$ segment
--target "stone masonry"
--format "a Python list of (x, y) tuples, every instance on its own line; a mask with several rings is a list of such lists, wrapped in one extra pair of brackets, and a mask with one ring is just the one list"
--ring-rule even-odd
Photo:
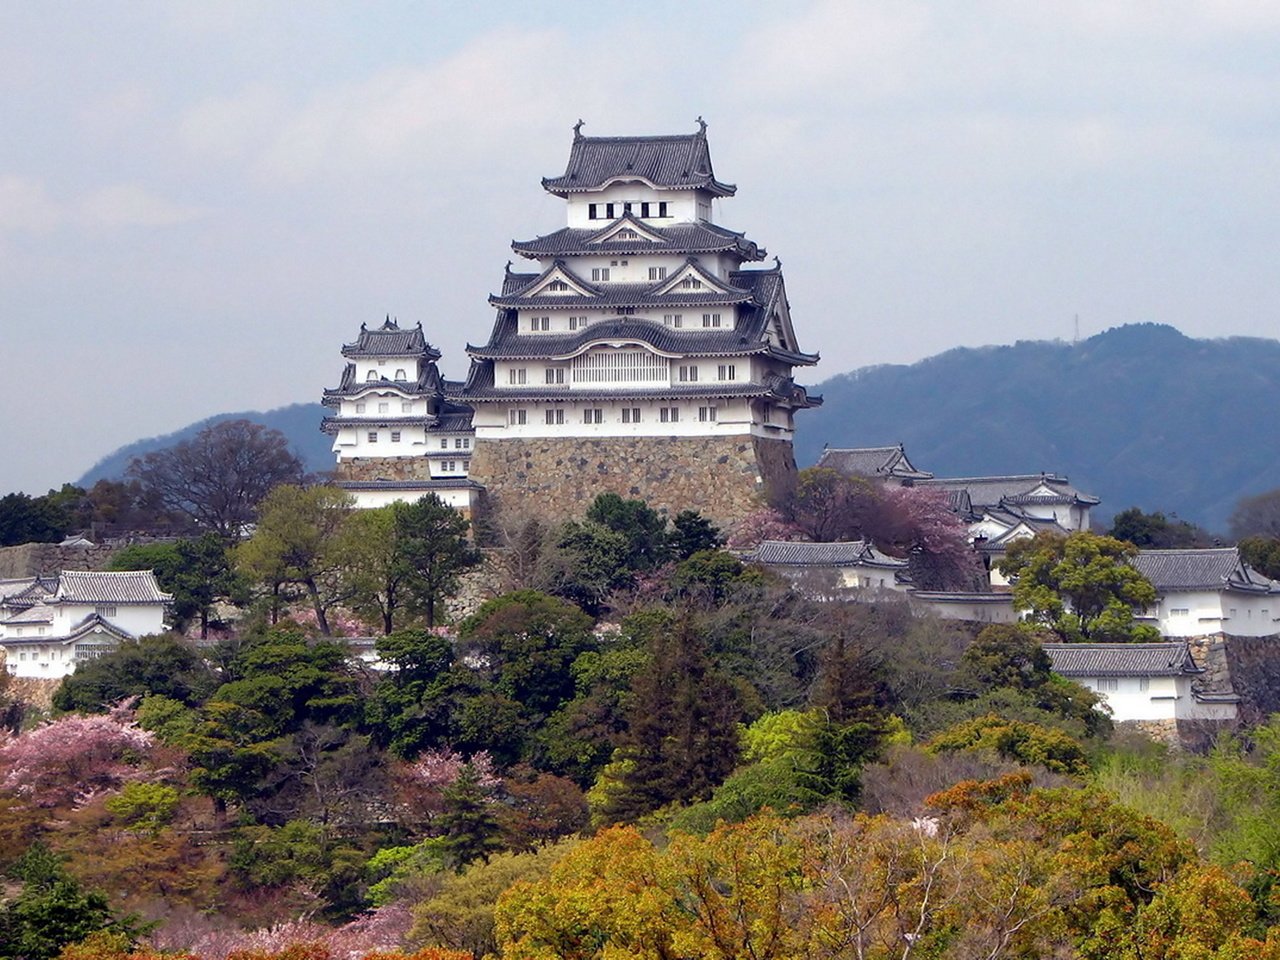
[(750, 513), (779, 498), (795, 486), (796, 468), (790, 442), (747, 436), (694, 438), (652, 437), (558, 438), (478, 441), (471, 462), (469, 477), (485, 485), (490, 506), (500, 508), (505, 504), (535, 506), (540, 516), (556, 521), (581, 517), (598, 494), (610, 491), (628, 499), (643, 499), (653, 508), (672, 517), (682, 510), (696, 510), (725, 530)]
[(420, 457), (367, 457), (345, 460), (338, 463), (335, 470), (335, 478), (339, 480), (352, 481), (368, 481), (383, 480), (402, 481), (431, 479), (430, 462), (426, 456)]

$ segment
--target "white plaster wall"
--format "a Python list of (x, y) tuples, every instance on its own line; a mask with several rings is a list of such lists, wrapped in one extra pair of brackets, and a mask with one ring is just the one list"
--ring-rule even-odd
[[(1162, 635), (1170, 637), (1191, 637), (1220, 632), (1238, 636), (1269, 636), (1280, 632), (1280, 597), (1273, 595), (1253, 595), (1225, 591), (1170, 591), (1161, 595), (1154, 611), (1154, 621)], [(1187, 614), (1175, 614), (1174, 610), (1187, 610)]]
[(474, 505), (476, 491), (470, 488), (461, 488), (456, 490), (440, 489), (426, 490), (373, 490), (351, 491), (357, 509), (367, 509), (384, 507), (396, 502), (415, 502), (428, 492), (435, 494), (447, 505), (457, 510), (470, 510)]
[(56, 679), (70, 675), (75, 670), (74, 649), (71, 645), (55, 644), (17, 644), (6, 647), (6, 670), (11, 676), (31, 678)]
[[(754, 423), (751, 405), (744, 400), (711, 399), (703, 401), (666, 402), (641, 400), (587, 401), (575, 402), (568, 396), (563, 404), (535, 403), (505, 405), (481, 404), (473, 421), (478, 439), (571, 437), (698, 436), (751, 434), (772, 438), (789, 438), (792, 432), (782, 424), (766, 426)], [(640, 408), (642, 420), (638, 423), (622, 423), (622, 408)], [(678, 407), (680, 413), (677, 422), (661, 422), (660, 407)], [(564, 409), (564, 424), (546, 424), (546, 409)], [(603, 409), (603, 422), (585, 424), (583, 410), (588, 409)], [(698, 416), (701, 406), (716, 406), (717, 421), (699, 421)], [(507, 410), (525, 410), (526, 424), (510, 424)]]
[(395, 380), (397, 372), (404, 369), (405, 377), (405, 382), (414, 382), (417, 378), (417, 358), (412, 356), (403, 357), (361, 358), (355, 360), (356, 370), (356, 379), (362, 383), (368, 381), (368, 375), (372, 371), (380, 378)]
[[(696, 196), (702, 191), (657, 190), (641, 181), (617, 181), (596, 192), (570, 194), (566, 199), (567, 225), (571, 227), (601, 229), (611, 221), (605, 219), (589, 220), (589, 204), (615, 203), (615, 219), (622, 215), (622, 204), (630, 200), (633, 204), (632, 214), (637, 218), (658, 226), (696, 219)], [(647, 201), (652, 204), (650, 218), (641, 217), (640, 203)], [(657, 203), (666, 201), (668, 218), (656, 217)]]

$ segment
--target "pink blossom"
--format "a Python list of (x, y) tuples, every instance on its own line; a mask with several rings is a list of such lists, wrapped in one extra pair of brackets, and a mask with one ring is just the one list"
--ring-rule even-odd
[(36, 806), (48, 808), (70, 804), (81, 798), (145, 776), (137, 765), (150, 751), (155, 740), (152, 734), (117, 714), (85, 716), (73, 715), (46, 723), (0, 745), (0, 791), (30, 798)]
[(726, 547), (737, 550), (751, 550), (764, 540), (803, 541), (809, 539), (798, 526), (788, 520), (778, 511), (772, 508), (763, 508), (745, 516), (734, 525), (726, 539)]

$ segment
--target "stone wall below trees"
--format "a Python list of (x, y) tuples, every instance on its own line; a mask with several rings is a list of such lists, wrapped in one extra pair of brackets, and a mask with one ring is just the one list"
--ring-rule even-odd
[(426, 456), (416, 457), (364, 457), (341, 461), (335, 468), (334, 475), (336, 479), (348, 481), (369, 481), (384, 480), (399, 481), (431, 479), (430, 462)]
[(0, 579), (12, 579), (55, 574), (62, 570), (101, 570), (120, 546), (116, 544), (98, 544), (88, 547), (65, 547), (49, 543), (29, 543), (0, 548)]
[(583, 516), (598, 493), (611, 492), (629, 499), (643, 499), (653, 509), (672, 517), (683, 510), (696, 510), (725, 530), (750, 513), (785, 496), (794, 486), (797, 472), (791, 442), (747, 436), (728, 437), (542, 438), (477, 441), (471, 462), (470, 477), (486, 487), (486, 507), (535, 511), (543, 520), (560, 521)]

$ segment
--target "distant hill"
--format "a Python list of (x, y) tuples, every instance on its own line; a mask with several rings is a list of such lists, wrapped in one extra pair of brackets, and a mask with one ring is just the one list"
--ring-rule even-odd
[(166, 435), (135, 441), (104, 457), (75, 482), (78, 486), (88, 487), (100, 479), (121, 479), (132, 459), (194, 437), (198, 432), (218, 422), (237, 419), (245, 419), (279, 431), (289, 438), (293, 450), (302, 460), (307, 471), (316, 472), (333, 470), (334, 457), (331, 451), (332, 439), (319, 431), (319, 424), (328, 411), (320, 404), (294, 404), (267, 411), (249, 411), (216, 415)]
[[(1143, 324), (1118, 327), (1076, 344), (1027, 340), (1010, 346), (955, 349), (914, 364), (867, 367), (828, 380), (814, 389), (825, 396), (825, 406), (800, 415), (795, 454), (801, 467), (814, 464), (824, 446), (868, 446), (903, 442), (914, 465), (942, 476), (1052, 472), (1067, 474), (1076, 486), (1103, 499), (1099, 513), (1107, 517), (1131, 505), (1171, 513), (1219, 532), (1239, 497), (1280, 487), (1280, 432), (1274, 423), (1280, 407), (1280, 341), (1256, 338), (1193, 340), (1167, 325)], [(270, 411), (228, 414), (204, 420), (175, 433), (130, 444), (96, 464), (78, 483), (122, 475), (130, 459), (183, 440), (216, 421), (242, 417), (282, 430), (311, 471), (332, 469), (331, 441), (316, 429), (325, 409), (317, 404), (298, 404)]]
[(1280, 432), (1275, 423), (1280, 404), (1280, 341), (1256, 338), (1193, 340), (1167, 325), (1143, 324), (1118, 327), (1079, 343), (1020, 342), (1012, 346), (955, 349), (908, 366), (870, 366), (829, 380), (814, 388), (825, 397), (825, 406), (800, 416), (795, 455), (801, 467), (814, 463), (825, 446), (870, 446), (903, 442), (915, 467), (946, 476), (1052, 471), (1067, 474), (1077, 487), (1104, 499), (1099, 512), (1108, 516), (1130, 506), (1165, 511), (1220, 532), (1239, 497), (1280, 487)]

